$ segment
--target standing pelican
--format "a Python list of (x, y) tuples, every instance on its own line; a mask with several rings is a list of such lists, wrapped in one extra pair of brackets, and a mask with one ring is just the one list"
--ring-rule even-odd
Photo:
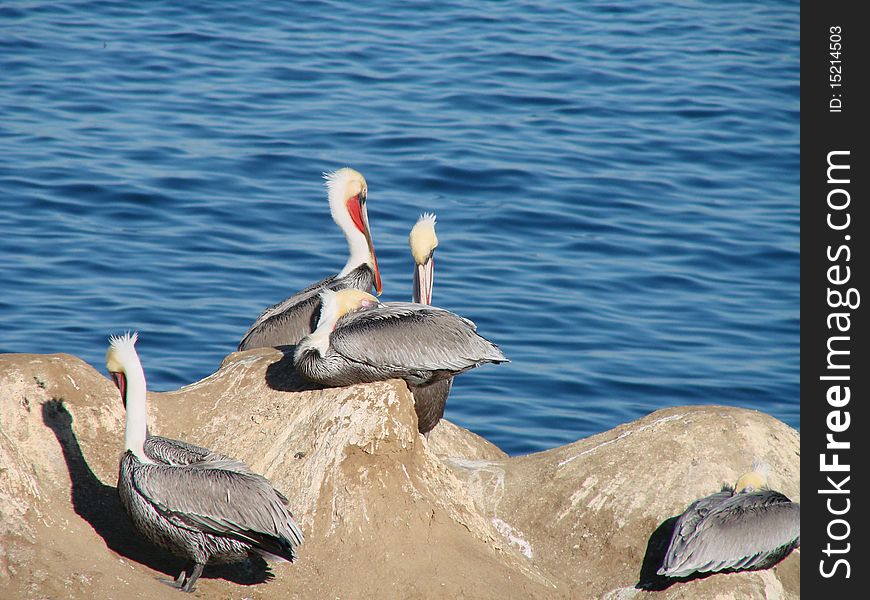
[(238, 350), (296, 344), (303, 337), (312, 331), (320, 301), (318, 294), (323, 289), (339, 290), (349, 288), (371, 291), (373, 284), (379, 296), (382, 289), (381, 281), (368, 221), (366, 204), (367, 184), (361, 173), (349, 168), (343, 168), (331, 173), (324, 173), (332, 218), (345, 234), (349, 248), (349, 259), (340, 272), (312, 285), (263, 311), (249, 329), (239, 344)]
[(294, 561), (296, 547), (303, 542), (303, 536), (288, 507), (288, 500), (262, 476), (254, 473), (243, 463), (203, 448), (175, 440), (148, 435), (146, 424), (146, 380), (135, 346), (137, 334), (111, 338), (106, 358), (107, 368), (120, 391), (126, 410), (125, 451), (120, 460), (118, 487), (120, 500), (137, 530), (155, 544), (189, 560), (194, 565), (189, 577), (185, 567), (174, 581), (164, 582), (185, 592), (191, 592), (205, 565), (210, 562), (235, 562), (244, 560), (252, 551), (271, 559)]
[[(414, 303), (430, 305), (434, 280), (434, 252), (439, 243), (435, 232), (436, 216), (430, 213), (425, 213), (418, 220), (409, 234), (409, 244), (415, 264), (412, 299)], [(452, 376), (426, 385), (409, 385), (414, 399), (419, 432), (427, 435), (437, 424), (443, 416), (446, 403), (453, 381)]]
[(412, 386), (422, 386), (462, 373), (481, 364), (508, 362), (496, 345), (477, 334), (474, 323), (444, 309), (406, 302), (381, 303), (372, 295), (354, 288), (334, 292), (328, 289), (321, 292), (322, 307), (317, 329), (297, 344), (294, 360), (297, 371), (309, 380), (326, 385), (338, 386), (400, 378)]
[(669, 546), (658, 574), (670, 577), (687, 577), (694, 573), (739, 570), (757, 570), (769, 568), (783, 559), (796, 547), (800, 545), (800, 504), (789, 500), (786, 496), (767, 487), (767, 464), (754, 463), (752, 471), (740, 477), (733, 488), (726, 484), (721, 491), (693, 502), (677, 520)]

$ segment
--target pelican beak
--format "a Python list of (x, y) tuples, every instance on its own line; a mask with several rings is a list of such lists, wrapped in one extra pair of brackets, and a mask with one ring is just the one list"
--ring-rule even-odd
[(430, 305), (434, 280), (434, 257), (431, 253), (427, 260), (422, 264), (417, 265), (414, 273), (413, 292), (413, 302)]
[(126, 409), (126, 377), (124, 373), (116, 372), (110, 372), (111, 376), (117, 388), (119, 389), (124, 406)]
[(371, 261), (371, 266), (374, 272), (376, 295), (380, 295), (382, 291), (382, 284), (367, 215), (366, 198), (365, 191), (349, 200), (347, 204), (349, 213), (354, 223), (358, 229), (364, 236), (367, 242)]

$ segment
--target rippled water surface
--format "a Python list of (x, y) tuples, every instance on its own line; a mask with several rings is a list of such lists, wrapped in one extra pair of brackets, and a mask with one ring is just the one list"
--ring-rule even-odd
[(141, 330), (139, 348), (152, 390), (172, 390), (212, 373), (263, 308), (344, 266), (345, 240), (330, 218), (320, 172), (350, 165), (364, 173), (369, 183), (369, 213), (387, 300), (408, 300), (413, 272), (406, 236), (421, 211), (437, 212), (439, 237), (434, 302), (476, 321), (480, 332), (500, 345), (512, 363), (480, 367), (456, 379), (446, 414), (515, 455), (561, 445), (668, 406), (711, 403), (755, 408), (799, 427), (799, 7), (797, 2), (446, 2), (424, 6), (399, 1), (271, 3), (243, 0), (230, 3), (156, 2), (3, 2), (0, 13), (0, 352), (68, 352), (102, 370), (107, 335), (131, 328)]

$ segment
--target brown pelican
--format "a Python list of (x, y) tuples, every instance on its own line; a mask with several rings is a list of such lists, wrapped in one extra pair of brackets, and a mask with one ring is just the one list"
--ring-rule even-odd
[(348, 243), (350, 256), (344, 268), (338, 273), (312, 285), (263, 311), (249, 329), (239, 344), (238, 350), (296, 344), (303, 337), (312, 331), (319, 305), (319, 292), (324, 289), (337, 290), (347, 288), (353, 288), (370, 291), (373, 284), (379, 296), (382, 289), (381, 281), (368, 221), (366, 204), (367, 184), (361, 173), (349, 168), (343, 168), (333, 172), (324, 174), (332, 217), (344, 233)]
[(409, 236), (409, 244), (416, 267), (414, 273), (412, 302), (430, 305), (433, 285), (434, 265), (434, 252), (438, 245), (438, 240), (435, 232), (436, 216), (431, 213), (423, 213), (412, 229)]
[(303, 536), (288, 507), (288, 500), (262, 476), (254, 473), (244, 463), (184, 442), (148, 435), (146, 425), (146, 380), (135, 346), (137, 334), (111, 337), (105, 363), (120, 391), (126, 410), (125, 451), (120, 460), (118, 487), (120, 500), (137, 530), (153, 543), (189, 560), (194, 568), (189, 576), (185, 567), (174, 581), (163, 582), (190, 593), (208, 562), (235, 562), (243, 560), (252, 552), (277, 560), (294, 561), (296, 547), (302, 543)]
[(334, 292), (328, 289), (321, 292), (322, 308), (317, 328), (297, 345), (294, 356), (296, 371), (310, 380), (326, 385), (339, 386), (397, 378), (404, 379), (411, 387), (426, 385), (464, 372), (481, 364), (508, 362), (496, 345), (477, 334), (474, 323), (446, 310), (420, 304), (400, 302), (381, 303), (372, 295), (354, 288)]
[(721, 491), (693, 502), (677, 520), (669, 546), (658, 574), (674, 578), (690, 576), (695, 573), (742, 570), (757, 570), (769, 568), (783, 559), (796, 547), (800, 545), (800, 504), (789, 500), (786, 496), (767, 487), (767, 464), (754, 463), (752, 471), (740, 477), (733, 488), (726, 484)]
[[(415, 264), (412, 299), (414, 303), (429, 305), (431, 301), (434, 278), (434, 252), (438, 242), (435, 232), (436, 216), (430, 213), (425, 213), (418, 219), (409, 236), (409, 244)], [(452, 376), (426, 385), (410, 387), (415, 403), (415, 411), (417, 415), (419, 432), (427, 435), (437, 424), (443, 416), (446, 403), (453, 381)]]

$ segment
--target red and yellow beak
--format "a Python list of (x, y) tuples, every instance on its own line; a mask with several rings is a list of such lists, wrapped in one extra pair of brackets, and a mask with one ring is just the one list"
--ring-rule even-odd
[(126, 398), (127, 386), (126, 377), (124, 373), (120, 372), (110, 372), (111, 376), (117, 388), (119, 389), (124, 406), (126, 409)]
[(366, 204), (365, 203), (365, 194), (361, 193), (350, 198), (347, 202), (347, 209), (355, 225), (364, 236), (367, 242), (371, 261), (371, 265), (374, 272), (376, 294), (380, 295), (382, 291), (382, 285), (374, 247), (368, 221)]

